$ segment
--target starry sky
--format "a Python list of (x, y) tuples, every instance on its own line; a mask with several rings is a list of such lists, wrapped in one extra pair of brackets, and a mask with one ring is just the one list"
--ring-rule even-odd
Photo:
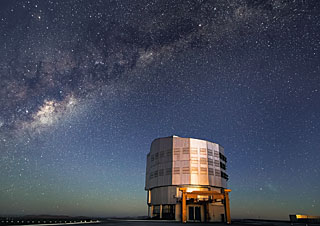
[(145, 180), (146, 157), (153, 139), (173, 135), (203, 139), (221, 144), (228, 159), (229, 188), (231, 189), (231, 213), (234, 218), (288, 219), (288, 214), (299, 213), (319, 215), (320, 207), (320, 1), (312, 0), (89, 0), (0, 0), (0, 215), (49, 214), (99, 216), (136, 216), (147, 215)]

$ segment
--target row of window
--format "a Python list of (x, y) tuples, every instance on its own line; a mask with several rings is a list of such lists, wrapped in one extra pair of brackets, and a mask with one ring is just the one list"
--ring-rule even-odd
[[(200, 167), (200, 174), (206, 174), (213, 175), (225, 178), (226, 179), (228, 179), (228, 175), (225, 173), (217, 169), (210, 168)], [(198, 167), (191, 167), (191, 169), (190, 171), (190, 167), (184, 167), (180, 168), (178, 167), (174, 167), (173, 172), (175, 174), (198, 174), (199, 172), (199, 171)], [(171, 168), (167, 168), (165, 172), (164, 169), (157, 170), (150, 173), (149, 177), (150, 179), (155, 178), (159, 176), (164, 176), (164, 174), (169, 175), (171, 175), (172, 171), (172, 169)]]
[[(226, 164), (217, 160), (208, 159), (208, 164), (209, 170), (212, 169), (213, 165), (216, 168), (222, 168), (220, 169), (226, 170)], [(169, 175), (172, 173), (172, 169), (171, 168), (167, 168), (165, 173), (164, 169), (160, 169), (159, 171), (159, 175), (161, 176), (165, 175), (163, 174)], [(199, 168), (203, 169), (207, 169), (206, 162), (207, 164), (207, 159), (205, 158), (201, 158), (200, 161), (201, 167)], [(197, 171), (198, 167), (197, 166), (199, 162), (198, 160), (191, 160), (191, 165), (194, 170), (191, 171)], [(175, 166), (174, 171), (175, 174), (179, 174), (180, 172), (180, 168)], [(188, 167), (182, 167), (185, 168), (190, 168)], [(202, 166), (206, 165), (205, 166), (205, 167)]]
[[(188, 153), (194, 154), (198, 154), (198, 149), (196, 148), (175, 148), (174, 150), (174, 154), (178, 155), (179, 154), (181, 153), (181, 150), (183, 154), (190, 154)], [(202, 154), (206, 155), (207, 153), (207, 149), (205, 148), (200, 148), (200, 154)]]
[[(225, 170), (226, 170), (226, 164), (222, 162), (221, 162), (218, 160), (209, 159), (201, 157), (199, 160), (197, 157), (191, 157), (190, 160), (176, 160), (173, 162), (179, 162), (184, 161), (191, 162), (193, 164), (203, 164), (207, 165), (208, 163), (209, 167), (210, 167), (214, 165), (216, 167), (220, 167)], [(162, 162), (156, 161), (155, 160), (155, 164), (158, 164)]]
[[(179, 148), (175, 148), (174, 150), (174, 154), (176, 155), (180, 155), (181, 154), (181, 150), (182, 150), (182, 154), (190, 154), (188, 153), (194, 154), (198, 154), (198, 149), (194, 148), (181, 148), (183, 149)], [(213, 153), (215, 157), (219, 157), (219, 152), (215, 150), (214, 153), (213, 150), (204, 148), (200, 148), (200, 154), (202, 155), (206, 155), (208, 151), (208, 154), (209, 156), (213, 156)]]
[[(214, 160), (209, 158), (209, 159), (202, 157), (200, 159), (200, 164), (208, 164), (209, 167), (212, 167), (214, 165), (215, 167), (219, 167), (225, 170), (226, 170), (226, 164), (222, 162), (221, 162), (218, 160)], [(190, 162), (193, 164), (199, 164), (199, 159), (195, 157), (191, 157)], [(184, 160), (187, 161), (189, 160)]]
[[(194, 154), (198, 154), (198, 149), (192, 148), (191, 149), (187, 148), (178, 148), (174, 149), (174, 155), (186, 154), (190, 154), (188, 153)], [(210, 149), (200, 148), (200, 154), (205, 155), (206, 155), (208, 150), (208, 156), (213, 156), (213, 152), (215, 157), (219, 157), (219, 152), (215, 150), (214, 152)], [(171, 151), (170, 149), (166, 151), (161, 151), (151, 155), (151, 158), (159, 158), (160, 155), (160, 158), (165, 156), (171, 156)]]
[(158, 159), (160, 158), (164, 158), (166, 156), (171, 156), (171, 150), (166, 150), (168, 151), (161, 151), (154, 154), (151, 154), (151, 159), (152, 163), (153, 161)]
[[(200, 160), (200, 164), (206, 164), (208, 163), (209, 165), (213, 165), (214, 162), (216, 166), (219, 167), (220, 161), (215, 159), (209, 158), (209, 159), (206, 157), (200, 157), (200, 159), (197, 157), (191, 156), (190, 159), (191, 162), (194, 163), (199, 163)], [(157, 164), (159, 163), (158, 159), (155, 159), (151, 157), (151, 162), (155, 162)], [(174, 160), (178, 161), (177, 160), (179, 161), (178, 157), (177, 159)], [(187, 160), (182, 160), (185, 161), (189, 161)]]
[[(200, 148), (200, 154), (206, 155), (206, 154), (208, 150), (208, 156), (213, 156), (213, 152), (215, 157), (219, 157), (221, 159), (226, 162), (226, 157), (222, 154), (215, 150), (214, 152), (210, 149)], [(171, 151), (170, 149), (166, 151), (161, 151), (154, 154), (151, 154), (151, 162), (160, 158), (164, 158), (166, 156), (171, 156)], [(196, 149), (190, 148), (192, 149), (187, 148), (183, 148), (182, 150), (182, 154), (190, 154), (188, 153), (194, 154), (198, 154), (198, 149)], [(181, 151), (181, 149), (174, 149), (174, 155), (180, 155)]]

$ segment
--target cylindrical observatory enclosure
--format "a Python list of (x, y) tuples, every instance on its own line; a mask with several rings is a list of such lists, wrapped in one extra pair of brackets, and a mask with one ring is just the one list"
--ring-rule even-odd
[[(147, 156), (146, 179), (145, 189), (148, 193), (147, 195), (148, 213), (150, 218), (167, 219), (174, 219), (181, 222), (183, 215), (183, 209), (185, 212), (187, 221), (205, 222), (222, 221), (226, 221), (226, 201), (223, 195), (227, 186), (228, 175), (226, 173), (226, 164), (227, 160), (225, 156), (223, 147), (218, 144), (203, 140), (190, 138), (182, 138), (175, 135), (170, 137), (160, 138), (156, 139), (152, 142), (150, 152)], [(186, 208), (182, 206), (182, 192), (183, 188), (187, 195)]]

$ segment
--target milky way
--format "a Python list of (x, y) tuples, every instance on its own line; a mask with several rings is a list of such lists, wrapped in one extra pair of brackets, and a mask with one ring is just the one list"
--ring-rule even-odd
[[(286, 187), (290, 187), (307, 174), (319, 179), (319, 169), (308, 169), (308, 161), (314, 167), (319, 159), (319, 140), (319, 92), (320, 6), (318, 1), (261, 0), (257, 1), (239, 0), (127, 1), (76, 0), (50, 1), (17, 1), (7, 0), (0, 3), (0, 110), (1, 165), (5, 168), (1, 175), (7, 178), (3, 183), (7, 188), (1, 188), (0, 201), (13, 203), (6, 209), (0, 209), (0, 214), (33, 213), (39, 212), (44, 205), (48, 213), (78, 214), (70, 209), (77, 207), (79, 214), (106, 215), (119, 215), (121, 207), (115, 211), (107, 204), (100, 202), (98, 197), (109, 197), (116, 188), (119, 177), (121, 186), (129, 187), (129, 191), (137, 191), (138, 195), (119, 194), (115, 199), (120, 202), (127, 199), (136, 210), (124, 213), (130, 215), (144, 214), (144, 201), (143, 184), (145, 157), (152, 139), (173, 134), (198, 137), (221, 142), (230, 158), (230, 183), (235, 189), (234, 211), (239, 215), (258, 217), (266, 209), (254, 210), (261, 200), (260, 193), (265, 189), (270, 200), (277, 200)], [(313, 191), (309, 196), (298, 188), (289, 192), (292, 196), (297, 195), (306, 202), (301, 209), (290, 209), (292, 199), (281, 200), (278, 208), (288, 211), (319, 211), (319, 192)], [(254, 201), (248, 204), (253, 207), (246, 212), (241, 206), (241, 194), (255, 192)], [(79, 178), (78, 182), (67, 182), (62, 169), (70, 171), (70, 177)], [(312, 183), (307, 179), (306, 188), (319, 188), (319, 183)], [(67, 198), (68, 194), (76, 189), (79, 183), (81, 188), (77, 195)], [(94, 181), (96, 188), (81, 184), (82, 180)], [(91, 200), (97, 212), (84, 205), (85, 200)], [(23, 200), (29, 195), (37, 200), (28, 205)], [(284, 169), (281, 181), (275, 176), (283, 164)], [(135, 168), (134, 177), (121, 172)], [(268, 211), (266, 217), (286, 218)], [(284, 178), (298, 176), (294, 182), (283, 182)], [(64, 194), (59, 198), (55, 191), (49, 188), (53, 186)], [(127, 177), (137, 178), (130, 185), (125, 182)], [(250, 183), (240, 178), (255, 177)], [(54, 183), (50, 178), (59, 178)], [(93, 172), (101, 172), (99, 177)], [(106, 163), (101, 162), (104, 156)]]
[[(239, 41), (239, 36), (245, 40), (253, 35), (262, 34), (266, 40), (260, 40), (270, 46), (274, 37), (283, 35), (278, 33), (271, 33), (276, 29), (284, 28), (293, 20), (300, 20), (305, 18), (307, 14), (315, 13), (315, 5), (308, 5), (298, 1), (290, 4), (285, 1), (263, 1), (256, 3), (249, 3), (245, 1), (236, 1), (229, 3), (222, 1), (183, 1), (172, 3), (168, 1), (151, 1), (132, 3), (112, 1), (107, 3), (98, 0), (93, 4), (84, 1), (40, 2), (23, 2), (7, 3), (2, 8), (2, 21), (1, 26), (3, 30), (2, 38), (1, 87), (2, 126), (17, 127), (16, 122), (21, 120), (25, 121), (34, 120), (33, 115), (48, 101), (58, 101), (63, 102), (70, 94), (77, 98), (85, 98), (95, 92), (103, 92), (104, 87), (120, 83), (126, 86), (134, 86), (141, 79), (153, 79), (144, 77), (136, 70), (147, 67), (151, 64), (158, 64), (167, 59), (173, 57), (175, 53), (188, 48), (208, 48), (218, 52), (222, 50), (216, 46), (232, 44)], [(64, 107), (56, 111), (65, 111)]]

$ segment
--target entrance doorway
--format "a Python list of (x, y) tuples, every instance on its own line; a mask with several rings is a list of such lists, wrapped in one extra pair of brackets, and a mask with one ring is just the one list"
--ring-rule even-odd
[(200, 222), (201, 220), (201, 207), (199, 206), (189, 206), (189, 221)]

